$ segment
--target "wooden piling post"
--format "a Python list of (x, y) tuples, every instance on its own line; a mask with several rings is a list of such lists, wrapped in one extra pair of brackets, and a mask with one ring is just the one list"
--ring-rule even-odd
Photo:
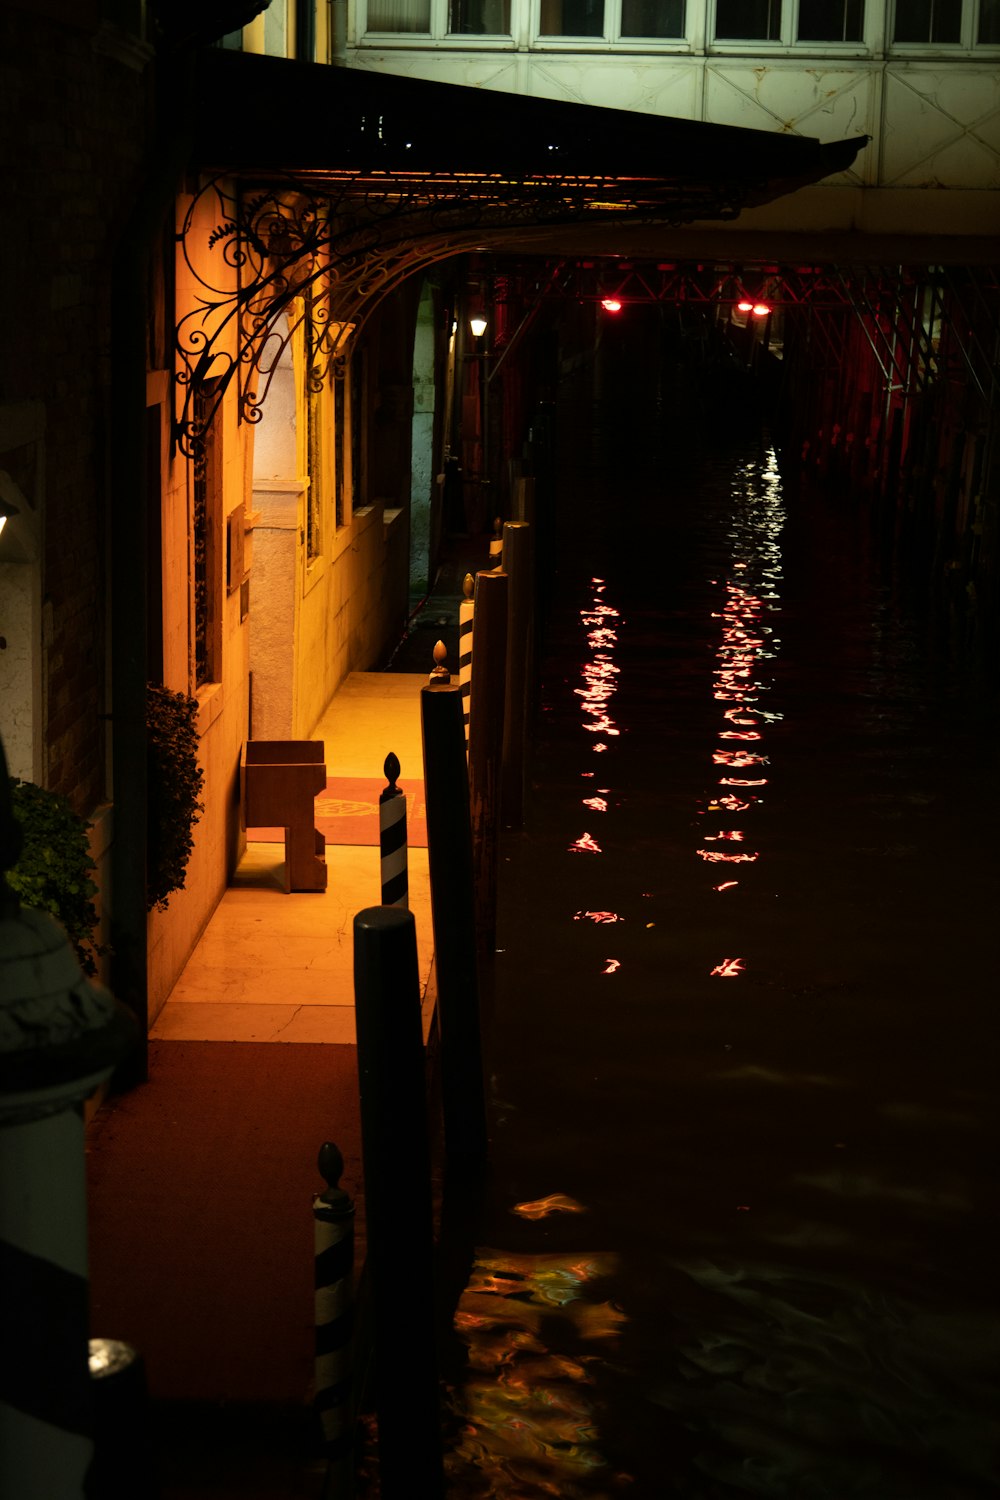
[(442, 1500), (443, 1480), (440, 1401), (435, 1350), (433, 1230), (424, 1052), (414, 914), (397, 908), (380, 906), (363, 909), (354, 918), (354, 978), (367, 1249), (366, 1264), (372, 1300), (380, 1486), (384, 1500), (409, 1500), (416, 1494)]
[(472, 666), (469, 750), (469, 775), (477, 934), (481, 950), (491, 951), (495, 945), (496, 915), (496, 891), (504, 716), (506, 692), (507, 631), (509, 579), (503, 570), (486, 570), (476, 574), (476, 642)]
[(536, 482), (534, 477), (521, 475), (517, 479), (514, 486), (513, 507), (515, 520), (533, 524), (535, 520), (535, 510)]
[(475, 1162), (485, 1158), (487, 1150), (485, 1089), (483, 1071), (470, 804), (461, 685), (433, 682), (421, 689), (421, 716), (428, 850), (440, 1033), (441, 1084), (446, 1154), (451, 1161)]
[(534, 594), (532, 570), (532, 528), (527, 522), (507, 522), (504, 527), (504, 569), (509, 578), (507, 668), (503, 748), (502, 808), (504, 825), (516, 828), (522, 825), (524, 812), (527, 714), (530, 675), (532, 670)]

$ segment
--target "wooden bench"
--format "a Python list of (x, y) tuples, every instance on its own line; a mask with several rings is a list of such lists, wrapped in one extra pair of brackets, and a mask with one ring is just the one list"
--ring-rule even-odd
[(328, 873), (325, 858), (325, 837), (315, 827), (314, 799), (326, 786), (327, 777), (323, 741), (286, 741), (252, 740), (244, 743), (241, 759), (241, 800), (244, 828), (283, 827), (285, 834), (285, 891), (324, 891), (327, 887)]

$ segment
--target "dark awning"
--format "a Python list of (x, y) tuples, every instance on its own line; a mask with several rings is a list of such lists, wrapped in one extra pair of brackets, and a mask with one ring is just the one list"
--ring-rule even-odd
[[(181, 316), (175, 334), (184, 402), (175, 427), (183, 452), (194, 453), (228, 385), (238, 383), (241, 414), (254, 421), (277, 363), (276, 352), (305, 319), (312, 378), (321, 380), (380, 301), (404, 280), (433, 263), (470, 249), (510, 249), (546, 234), (734, 220), (744, 207), (761, 204), (849, 167), (868, 137), (825, 145), (811, 139), (428, 82), (364, 69), (331, 68), (211, 48), (198, 57), (192, 169), (204, 178), (178, 237), (199, 294)], [(199, 414), (194, 397), (211, 389), (209, 414)], [(209, 233), (196, 208), (200, 199), (211, 204)]]
[(263, 181), (287, 173), (316, 190), (353, 188), (359, 193), (446, 201), (454, 191), (499, 205), (525, 193), (532, 201), (552, 195), (586, 213), (674, 218), (733, 217), (742, 207), (759, 204), (849, 168), (868, 136), (826, 144), (801, 136), (712, 124), (434, 82), (360, 68), (333, 68), (211, 48), (199, 60), (195, 164), (201, 170), (230, 171)]

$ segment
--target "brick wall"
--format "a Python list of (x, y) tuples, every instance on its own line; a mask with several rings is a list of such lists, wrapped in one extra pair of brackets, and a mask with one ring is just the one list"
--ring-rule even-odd
[(40, 401), (46, 414), (32, 499), (43, 515), (42, 614), (42, 668), (46, 782), (86, 813), (105, 797), (106, 615), (108, 584), (106, 565), (107, 456), (116, 431), (109, 400), (112, 267), (115, 248), (138, 187), (149, 137), (145, 48), (103, 24), (96, 4), (69, 6), (8, 0), (0, 15), (0, 155), (6, 189), (0, 251), (5, 297), (0, 358), (0, 404)]

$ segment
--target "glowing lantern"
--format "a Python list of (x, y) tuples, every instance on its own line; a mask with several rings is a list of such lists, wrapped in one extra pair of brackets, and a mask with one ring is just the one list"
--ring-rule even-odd
[(610, 296), (601, 299), (601, 306), (606, 312), (615, 314), (621, 311), (623, 305), (620, 299), (616, 297)]

